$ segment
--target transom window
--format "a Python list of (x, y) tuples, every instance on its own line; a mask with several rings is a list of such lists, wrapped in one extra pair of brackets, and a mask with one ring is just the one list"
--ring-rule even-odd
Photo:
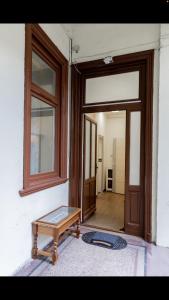
[(41, 57), (37, 55), (35, 51), (32, 51), (32, 82), (39, 86), (41, 88), (45, 90), (49, 93), (54, 96), (56, 95), (56, 71), (49, 66)]
[(123, 73), (110, 75), (91, 78), (86, 78), (85, 103), (83, 104), (88, 105), (97, 104), (111, 102), (119, 102), (136, 101), (140, 101), (139, 96), (139, 71), (131, 71), (133, 72), (129, 72)]

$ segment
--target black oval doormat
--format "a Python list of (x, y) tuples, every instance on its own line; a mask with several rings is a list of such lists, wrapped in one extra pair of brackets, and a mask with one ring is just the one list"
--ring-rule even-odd
[(91, 231), (93, 232), (88, 232), (82, 235), (82, 240), (87, 243), (89, 244), (96, 245), (102, 247), (108, 248), (113, 250), (117, 250), (124, 249), (127, 245), (127, 241), (119, 236), (114, 235), (102, 232)]

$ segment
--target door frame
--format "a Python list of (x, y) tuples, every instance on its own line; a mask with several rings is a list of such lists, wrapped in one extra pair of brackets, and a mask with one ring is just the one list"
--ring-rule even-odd
[[(69, 188), (69, 205), (72, 206), (81, 207), (82, 175), (82, 122), (83, 118), (82, 117), (83, 113), (111, 111), (112, 110), (125, 110), (129, 109), (136, 110), (144, 110), (145, 120), (145, 143), (144, 147), (145, 157), (145, 162), (144, 166), (145, 172), (144, 183), (145, 187), (144, 200), (144, 239), (150, 243), (152, 240), (152, 132), (153, 110), (153, 75), (154, 53), (154, 49), (145, 51), (117, 56), (113, 57), (114, 61), (112, 64), (105, 65), (102, 59), (75, 64), (72, 65), (72, 80), (71, 103), (71, 115), (70, 138), (70, 167), (69, 171), (70, 175)], [(136, 71), (136, 70), (140, 72), (139, 93), (139, 99), (142, 99), (142, 102), (128, 103), (128, 104), (123, 101), (111, 102), (93, 105), (84, 103), (85, 91), (85, 81), (87, 78), (110, 75), (123, 73), (126, 72)]]

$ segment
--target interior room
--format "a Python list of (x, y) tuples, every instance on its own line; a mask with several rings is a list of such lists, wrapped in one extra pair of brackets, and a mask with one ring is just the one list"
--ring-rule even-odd
[(108, 111), (110, 112), (90, 113), (85, 115), (97, 123), (97, 147), (96, 154), (97, 152), (96, 161), (96, 211), (83, 223), (95, 227), (99, 227), (114, 231), (122, 231), (124, 230), (125, 184), (125, 143), (126, 111)]

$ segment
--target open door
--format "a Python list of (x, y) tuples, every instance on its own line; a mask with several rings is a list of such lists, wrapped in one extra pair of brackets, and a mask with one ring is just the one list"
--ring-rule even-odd
[(101, 193), (102, 193), (104, 189), (103, 182), (103, 136), (99, 135), (98, 138), (98, 146), (97, 144), (98, 150), (97, 167), (97, 175), (96, 173), (97, 181), (97, 189), (96, 194)]
[[(126, 162), (125, 191), (126, 196), (125, 201), (125, 232), (131, 234), (144, 237), (146, 241), (151, 242), (152, 236), (152, 142), (153, 92), (153, 77), (154, 49), (145, 51), (116, 56), (113, 64), (105, 64), (102, 59), (98, 60), (82, 62), (71, 66), (72, 72), (71, 115), (71, 140), (70, 171), (69, 205), (82, 208), (82, 196), (88, 201), (83, 201), (84, 217), (91, 213), (92, 202), (91, 197), (91, 184), (87, 184), (87, 179), (92, 182), (91, 177), (83, 180), (84, 176), (83, 168), (85, 159), (83, 145), (82, 139), (84, 139), (82, 132), (82, 126), (89, 126), (84, 123), (84, 114), (117, 110), (127, 110)], [(98, 97), (86, 98), (86, 88), (90, 86), (91, 79), (102, 78), (110, 75), (112, 78), (116, 75), (128, 78), (127, 74), (133, 74), (135, 79), (128, 90), (130, 95), (126, 98), (126, 90), (123, 79), (121, 82), (122, 89), (124, 93), (121, 98), (113, 97), (103, 101), (103, 97), (99, 102)], [(139, 135), (134, 133), (135, 126), (133, 126), (134, 120), (140, 122), (141, 129)], [(138, 159), (133, 152), (133, 149), (137, 149)], [(132, 87), (134, 87), (135, 95), (131, 96)], [(136, 147), (131, 147), (131, 143), (127, 141), (132, 141), (132, 146), (134, 143)], [(102, 91), (101, 85), (98, 91)], [(92, 167), (88, 165), (89, 171)], [(136, 175), (134, 172), (135, 165)], [(138, 136), (140, 140), (138, 144)]]
[(84, 155), (83, 164), (83, 186), (84, 184), (83, 193), (83, 214), (82, 212), (83, 221), (84, 221), (91, 216), (90, 215), (96, 210), (96, 167), (97, 135), (97, 125), (95, 122), (85, 115), (84, 118), (84, 141), (83, 145), (84, 145), (83, 151)]
[(144, 182), (145, 172), (144, 167), (145, 163), (144, 148), (144, 128), (143, 111), (133, 110), (127, 110), (126, 127), (126, 178), (125, 191), (126, 195), (125, 202), (125, 233), (132, 234), (138, 236), (143, 236), (144, 222)]

